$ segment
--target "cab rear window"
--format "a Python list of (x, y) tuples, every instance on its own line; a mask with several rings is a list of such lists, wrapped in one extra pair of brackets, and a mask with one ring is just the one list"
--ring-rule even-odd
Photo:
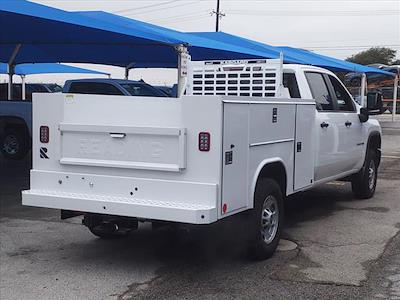
[(288, 89), (291, 98), (301, 98), (301, 97), (298, 85), (295, 74), (293, 73), (284, 73), (283, 76), (283, 83), (284, 87)]
[(107, 83), (89, 82), (73, 82), (70, 86), (69, 93), (84, 94), (89, 94), (110, 95), (123, 95), (123, 93), (116, 87), (112, 85)]

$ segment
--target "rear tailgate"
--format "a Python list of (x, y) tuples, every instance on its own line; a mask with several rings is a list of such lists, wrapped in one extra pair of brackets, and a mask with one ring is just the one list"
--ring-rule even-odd
[[(23, 203), (29, 205), (163, 220), (193, 223), (209, 223), (217, 220), (218, 210), (221, 161), (220, 151), (222, 110), (221, 105), (215, 98), (200, 102), (192, 97), (182, 99), (85, 95), (41, 95), (34, 99), (34, 130), (39, 132), (41, 126), (48, 126), (50, 131), (49, 143), (40, 143), (39, 136), (34, 136), (33, 169), (31, 175), (31, 190), (23, 192)], [(205, 131), (210, 132), (215, 142), (209, 152), (203, 152), (198, 150), (198, 133)], [(203, 111), (207, 111), (206, 119), (197, 116)], [(45, 157), (36, 154), (45, 152)]]

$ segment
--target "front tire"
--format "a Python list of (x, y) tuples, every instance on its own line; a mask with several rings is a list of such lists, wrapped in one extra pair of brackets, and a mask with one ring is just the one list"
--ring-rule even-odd
[(378, 161), (377, 152), (369, 149), (367, 155), (363, 169), (357, 174), (355, 176), (352, 181), (352, 190), (355, 196), (360, 199), (367, 199), (371, 198), (374, 194), (376, 189), (377, 178), (378, 168)]
[(250, 242), (249, 248), (251, 257), (257, 260), (263, 260), (272, 256), (278, 245), (280, 238), (284, 214), (282, 193), (280, 187), (277, 182), (271, 179), (261, 179), (257, 186), (255, 194), (255, 206), (250, 215), (250, 227), (252, 236)]

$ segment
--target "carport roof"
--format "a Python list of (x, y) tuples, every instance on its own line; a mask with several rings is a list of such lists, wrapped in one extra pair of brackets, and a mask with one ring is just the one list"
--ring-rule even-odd
[[(55, 63), (39, 63), (37, 64), (22, 64), (15, 66), (14, 74), (19, 75), (28, 75), (41, 74), (64, 73), (89, 74), (93, 74), (110, 75), (107, 73), (93, 70), (66, 65)], [(0, 74), (7, 74), (7, 64), (3, 63), (0, 63)]]
[(121, 66), (133, 64), (138, 67), (177, 67), (177, 57), (175, 47), (179, 45), (188, 45), (193, 60), (224, 59), (253, 58), (263, 57), (274, 58), (279, 57), (279, 50), (262, 52), (232, 44), (190, 35), (142, 22), (109, 14), (99, 12), (88, 15), (61, 10), (23, 0), (2, 0), (0, 4), (0, 26), (3, 30), (0, 36), (0, 62), (9, 63), (18, 44), (22, 45), (15, 59), (14, 64), (38, 62), (73, 62), (96, 63)]
[(320, 67), (335, 71), (355, 72), (364, 73), (374, 73), (392, 76), (394, 74), (379, 69), (361, 65), (330, 57), (305, 50), (289, 47), (277, 47), (244, 38), (223, 32), (194, 32), (190, 34), (216, 40), (224, 41), (225, 42), (255, 49), (260, 52), (265, 51), (269, 51), (273, 49), (283, 53), (284, 62), (293, 62), (307, 65), (311, 65)]
[(175, 47), (179, 45), (186, 45), (193, 60), (243, 59), (254, 58), (278, 58), (283, 51), (285, 62), (297, 63), (318, 66), (337, 71), (348, 71), (366, 73), (377, 73), (393, 76), (393, 74), (382, 70), (350, 63), (304, 50), (287, 47), (276, 47), (221, 32), (184, 33), (139, 21), (103, 12), (69, 12), (42, 5), (24, 0), (2, 0), (0, 4), (0, 25), (3, 29), (0, 36), (0, 62), (17, 64), (26, 63), (60, 62), (95, 63), (120, 66), (151, 67), (177, 67), (177, 56)]

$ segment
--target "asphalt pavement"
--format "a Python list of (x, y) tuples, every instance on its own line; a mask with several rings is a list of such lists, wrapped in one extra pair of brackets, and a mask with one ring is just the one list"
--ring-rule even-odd
[(284, 242), (277, 253), (269, 260), (258, 262), (247, 260), (241, 245), (234, 241), (235, 232), (219, 225), (197, 227), (179, 231), (167, 229), (152, 231), (148, 224), (140, 224), (139, 230), (126, 239), (104, 241), (94, 237), (80, 222), (79, 217), (61, 222), (58, 211), (21, 206), (20, 190), (29, 188), (29, 171), (31, 163), (29, 159), (13, 163), (0, 158), (0, 299), (217, 299), (400, 299), (400, 123), (391, 123), (388, 116), (383, 116), (383, 156), (375, 198), (367, 200), (354, 200), (349, 183), (335, 182), (323, 185), (290, 199), (286, 204), (286, 225), (284, 231)]

